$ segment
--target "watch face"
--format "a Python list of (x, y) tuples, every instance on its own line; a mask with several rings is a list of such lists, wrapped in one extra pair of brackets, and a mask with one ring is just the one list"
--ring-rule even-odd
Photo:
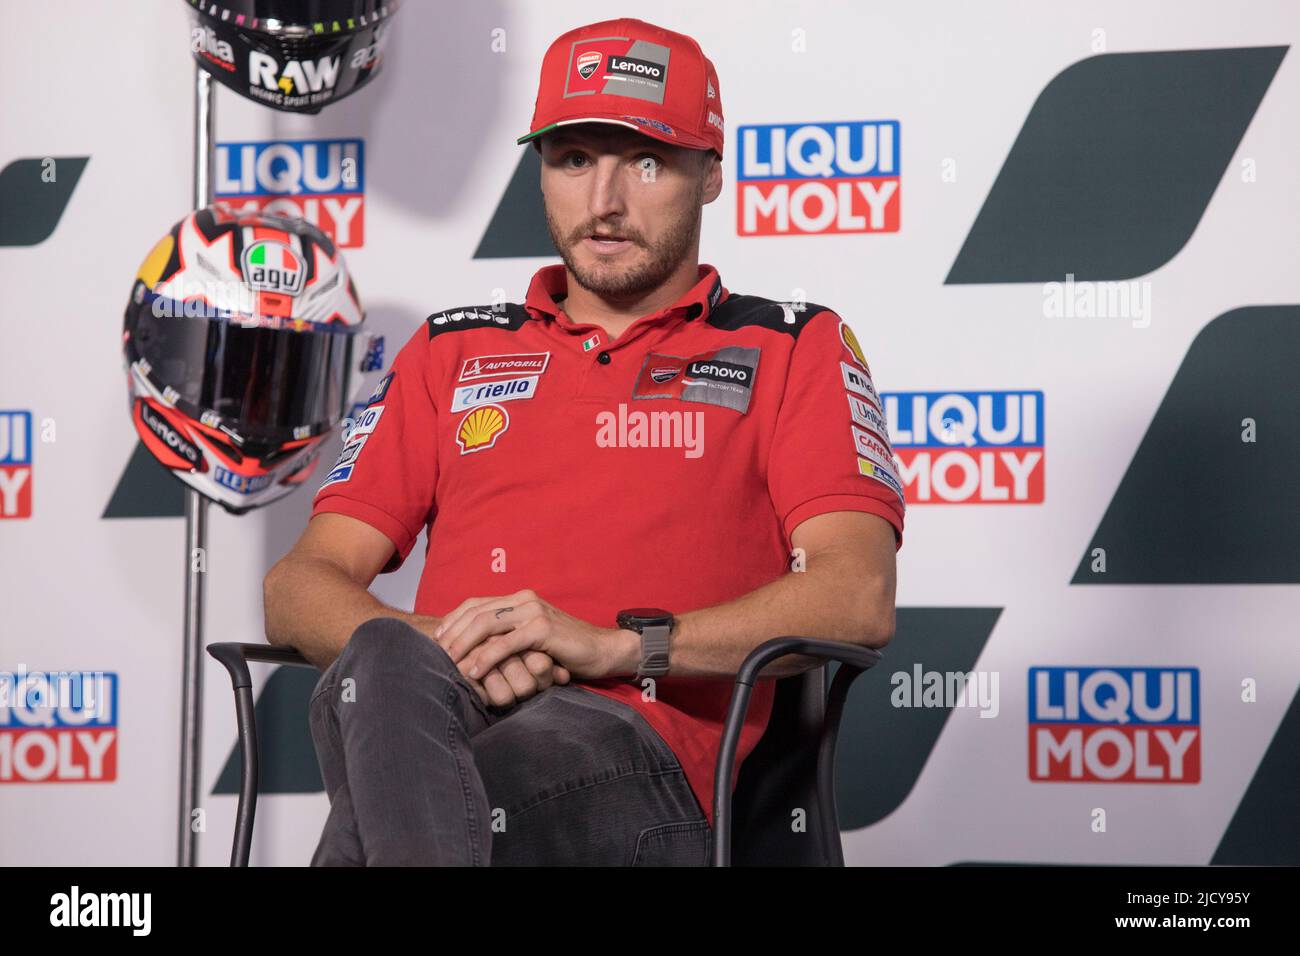
[(619, 612), (617, 620), (620, 627), (628, 627), (634, 624), (640, 627), (671, 624), (673, 617), (671, 612), (657, 608), (630, 608)]

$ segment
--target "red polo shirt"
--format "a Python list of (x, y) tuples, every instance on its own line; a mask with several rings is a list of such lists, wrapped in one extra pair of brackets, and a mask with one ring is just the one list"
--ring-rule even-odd
[[(678, 613), (728, 602), (790, 571), (791, 531), (806, 518), (832, 511), (865, 511), (891, 522), (900, 548), (905, 507), (880, 404), (861, 348), (839, 316), (828, 309), (727, 293), (714, 266), (700, 264), (698, 283), (672, 307), (637, 320), (614, 341), (597, 325), (573, 323), (557, 304), (567, 292), (565, 268), (557, 263), (536, 272), (524, 303), (458, 308), (432, 315), (399, 352), (315, 499), (313, 513), (338, 512), (364, 521), (391, 538), (396, 552), (383, 571), (399, 568), (423, 527), (430, 531), (414, 612), (443, 616), (469, 597), (503, 595), (528, 587), (568, 614), (610, 629), (622, 607), (662, 607)], [(714, 770), (733, 680), (668, 676), (656, 680), (656, 700), (644, 702), (640, 686), (625, 678), (578, 682), (638, 710), (673, 749), (710, 824)], [(769, 719), (775, 684), (769, 677), (756, 685), (739, 744), (737, 769), (759, 740)]]

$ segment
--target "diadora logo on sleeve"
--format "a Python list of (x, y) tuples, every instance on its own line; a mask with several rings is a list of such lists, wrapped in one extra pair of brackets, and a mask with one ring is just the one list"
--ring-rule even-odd
[(30, 518), (32, 513), (32, 472), (31, 413), (27, 411), (0, 411), (0, 518)]
[(746, 413), (751, 399), (761, 349), (730, 346), (718, 350), (689, 357), (680, 357), (651, 353), (645, 359), (633, 389), (632, 399), (674, 399), (712, 404)]
[(740, 236), (898, 232), (900, 225), (899, 121), (889, 120), (740, 126), (737, 179), (737, 231)]
[(117, 778), (118, 675), (110, 671), (20, 671), (0, 673), (0, 783), (112, 782)]
[(1106, 783), (1198, 783), (1201, 778), (1199, 695), (1199, 670), (1191, 667), (1042, 667), (1029, 670), (1029, 780), (1038, 781)]
[(241, 213), (262, 210), (273, 214), (305, 219), (329, 234), (340, 248), (362, 247), (364, 238), (364, 146), (359, 139), (218, 143), (216, 150), (215, 197)]
[(545, 371), (549, 362), (550, 352), (539, 353), (515, 353), (477, 356), (464, 360), (458, 380), (462, 382), (507, 375), (532, 374), (539, 374)]
[(496, 311), (481, 309), (463, 309), (450, 312), (444, 312), (433, 315), (427, 320), (433, 325), (438, 326), (480, 323), (495, 323), (501, 325), (509, 325), (510, 317), (506, 311)]
[(1042, 391), (985, 391), (981, 392), (916, 392), (886, 393), (883, 400), (886, 417), (893, 425), (890, 436), (910, 503), (987, 504), (1028, 504), (1044, 502), (1044, 396)]

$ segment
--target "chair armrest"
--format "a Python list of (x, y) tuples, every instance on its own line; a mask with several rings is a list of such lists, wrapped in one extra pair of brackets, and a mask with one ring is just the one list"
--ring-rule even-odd
[(206, 645), (208, 654), (225, 666), (231, 678), (233, 688), (251, 687), (251, 676), (247, 665), (249, 661), (313, 667), (314, 665), (293, 648), (254, 643), (223, 642)]
[(834, 661), (855, 666), (861, 670), (868, 669), (880, 661), (883, 655), (877, 650), (847, 643), (799, 637), (782, 637), (772, 639), (760, 645), (748, 654), (736, 676), (736, 684), (743, 684), (751, 688), (761, 669), (779, 658), (794, 654), (816, 657), (826, 661)]
[(231, 867), (248, 866), (256, 808), (259, 773), (259, 757), (251, 678), (248, 666), (249, 661), (315, 667), (294, 648), (255, 643), (224, 642), (206, 645), (207, 652), (227, 669), (235, 696), (238, 734), (241, 748), (240, 788), (231, 858)]
[[(714, 866), (730, 866), (731, 818), (731, 786), (740, 734), (747, 714), (754, 683), (763, 667), (784, 656), (801, 655), (844, 664), (837, 674), (829, 695), (828, 706), (819, 746), (818, 771), (821, 788), (833, 786), (832, 765), (835, 736), (849, 684), (863, 671), (877, 664), (883, 657), (880, 651), (847, 643), (800, 637), (781, 637), (766, 641), (748, 654), (737, 673), (719, 750), (714, 779)], [(833, 818), (833, 794), (822, 794), (822, 812)], [(823, 830), (829, 821), (823, 820)]]

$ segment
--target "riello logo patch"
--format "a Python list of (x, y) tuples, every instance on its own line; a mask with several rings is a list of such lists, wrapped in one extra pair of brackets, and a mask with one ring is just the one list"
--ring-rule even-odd
[(1031, 781), (1125, 783), (1198, 783), (1201, 778), (1199, 671), (1194, 668), (1168, 667), (1042, 667), (1029, 670), (1029, 777)]
[(32, 517), (32, 419), (30, 411), (0, 411), (0, 519), (15, 519)]
[(909, 504), (1032, 504), (1044, 502), (1045, 468), (1044, 437), (1044, 397), (1042, 391), (973, 391), (969, 392), (906, 392), (882, 393), (885, 415), (890, 424), (890, 437)]
[(107, 782), (117, 779), (118, 674), (99, 671), (24, 671), (0, 672), (0, 783)]
[(359, 139), (218, 143), (216, 154), (215, 198), (226, 202), (240, 212), (261, 211), (308, 220), (331, 236), (340, 248), (361, 247), (364, 240), (364, 143)]
[(809, 235), (899, 232), (900, 225), (900, 122), (886, 120), (742, 126), (738, 129), (739, 140), (737, 180), (737, 233), (742, 236)]

